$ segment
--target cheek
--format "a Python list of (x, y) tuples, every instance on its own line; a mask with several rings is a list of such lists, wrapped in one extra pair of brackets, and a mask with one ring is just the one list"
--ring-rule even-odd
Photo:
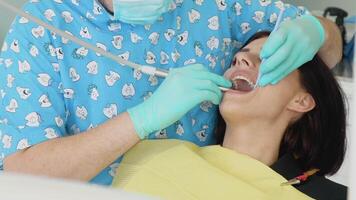
[(284, 85), (275, 85), (277, 86), (273, 86), (267, 87), (261, 92), (260, 99), (255, 99), (258, 101), (263, 102), (264, 107), (265, 105), (265, 110), (270, 110), (270, 111), (274, 110), (276, 112), (282, 111), (287, 105), (290, 102), (294, 95), (293, 89)]
[(224, 77), (230, 77), (230, 75), (231, 75), (233, 71), (232, 67), (233, 65), (224, 73)]
[(280, 108), (281, 99), (276, 97), (281, 95), (278, 91), (273, 89), (273, 86), (271, 87), (268, 86), (259, 90), (252, 98), (247, 99), (243, 99), (238, 97), (225, 95), (223, 100), (220, 106), (220, 110), (222, 115), (226, 121), (232, 122), (234, 121), (241, 122), (241, 120), (263, 118), (267, 118), (274, 115)]
[(280, 109), (284, 109), (293, 99), (295, 95), (299, 92), (301, 88), (298, 80), (296, 75), (292, 74), (286, 78), (276, 85), (267, 87), (265, 89), (261, 95), (261, 99), (265, 99), (266, 104), (268, 104), (272, 107), (275, 107)]

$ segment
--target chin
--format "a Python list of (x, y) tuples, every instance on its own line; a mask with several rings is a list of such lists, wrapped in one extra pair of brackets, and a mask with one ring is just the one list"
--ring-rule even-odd
[(228, 98), (224, 98), (222, 102), (219, 107), (220, 113), (225, 121), (228, 123), (233, 123), (236, 121), (240, 121), (242, 117), (243, 118), (246, 118), (248, 114), (247, 112), (251, 112), (252, 111), (248, 111), (248, 106), (239, 104), (238, 105), (234, 99)]
[(219, 109), (222, 116), (227, 123), (239, 123), (254, 120), (269, 120), (269, 118), (272, 118), (279, 114), (283, 108), (284, 104), (280, 102), (276, 99), (274, 99), (280, 95), (273, 95), (272, 89), (275, 87), (269, 86), (265, 88), (258, 88), (249, 92), (243, 92), (234, 90), (224, 93), (223, 99), (220, 105)]
[(249, 112), (254, 111), (250, 109), (252, 108), (256, 109), (254, 108), (259, 105), (258, 99), (259, 93), (263, 90), (258, 88), (255, 89), (248, 92), (236, 90), (230, 90), (224, 93), (224, 95), (222, 101), (220, 105), (220, 111), (223, 117), (225, 114), (234, 115), (242, 115)]

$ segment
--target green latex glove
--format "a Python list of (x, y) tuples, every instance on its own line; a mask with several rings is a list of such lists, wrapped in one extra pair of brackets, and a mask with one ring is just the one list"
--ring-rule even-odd
[(137, 133), (141, 139), (143, 139), (153, 132), (167, 127), (177, 121), (198, 104), (204, 101), (210, 101), (218, 106), (222, 98), (222, 93), (218, 87), (221, 86), (230, 88), (232, 83), (223, 77), (212, 73), (199, 64), (195, 64), (188, 66), (171, 70), (168, 76), (151, 97), (144, 102), (128, 110), (128, 111)]
[(260, 54), (261, 59), (265, 61), (261, 62), (260, 71), (261, 78), (259, 82), (259, 86), (265, 86), (269, 84), (276, 84), (285, 77), (299, 67), (312, 59), (325, 42), (325, 31), (322, 25), (316, 17), (310, 15), (306, 15), (299, 18), (281, 23), (279, 29), (272, 33), (264, 45)]

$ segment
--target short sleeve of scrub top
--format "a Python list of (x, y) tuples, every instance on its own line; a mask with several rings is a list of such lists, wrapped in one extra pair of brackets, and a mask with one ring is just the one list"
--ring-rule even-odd
[[(61, 87), (61, 77), (59, 71), (59, 61), (61, 58), (61, 49), (51, 45), (52, 35), (42, 27), (35, 24), (24, 18), (17, 17), (14, 21), (3, 45), (0, 60), (0, 88), (1, 97), (0, 114), (1, 118), (0, 129), (1, 140), (0, 153), (3, 157), (36, 144), (55, 138), (66, 136), (65, 124), (66, 112), (63, 91)], [(26, 9), (34, 8), (30, 3)]]
[[(0, 168), (2, 168), (4, 158), (18, 151), (52, 139), (79, 134), (96, 127), (150, 97), (163, 80), (157, 77), (145, 75), (121, 65), (55, 34), (25, 18), (17, 17), (14, 21), (5, 40), (0, 57)], [(222, 75), (229, 66), (233, 55), (250, 36), (261, 30), (272, 30), (275, 21), (280, 9), (286, 8), (285, 18), (294, 18), (304, 12), (294, 6), (287, 6), (282, 3), (269, 0), (257, 1), (245, 0), (216, 0), (174, 1), (169, 10), (154, 24), (146, 26), (125, 24), (114, 20), (97, 0), (87, 0), (85, 1), (31, 1), (24, 6), (23, 10), (64, 31), (123, 58), (141, 64), (146, 64), (165, 69), (183, 66), (194, 63), (201, 63), (213, 72)], [(210, 102), (203, 102), (171, 126), (151, 134), (148, 139), (174, 138), (191, 141), (200, 146), (215, 144), (214, 130), (217, 114), (217, 107)], [(120, 157), (90, 182), (99, 184), (110, 185), (121, 158)]]

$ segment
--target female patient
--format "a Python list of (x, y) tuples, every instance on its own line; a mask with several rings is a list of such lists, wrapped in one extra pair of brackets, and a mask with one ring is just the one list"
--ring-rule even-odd
[[(340, 88), (330, 71), (322, 61), (317, 57), (291, 74), (278, 84), (252, 90), (257, 78), (260, 62), (259, 53), (269, 33), (261, 32), (254, 36), (242, 50), (236, 54), (231, 68), (224, 75), (234, 82), (234, 90), (225, 93), (220, 109), (223, 120), (219, 123), (217, 134), (222, 146), (213, 146), (200, 148), (187, 142), (167, 140), (149, 141), (142, 142), (126, 155), (119, 169), (114, 185), (125, 189), (159, 196), (170, 199), (235, 199), (239, 197), (245, 199), (302, 199), (310, 197), (317, 199), (346, 199), (346, 188), (323, 177), (334, 174), (340, 167), (344, 159), (345, 147), (345, 108)], [(282, 183), (301, 175), (306, 172), (313, 174), (307, 180), (293, 186), (281, 186)]]

